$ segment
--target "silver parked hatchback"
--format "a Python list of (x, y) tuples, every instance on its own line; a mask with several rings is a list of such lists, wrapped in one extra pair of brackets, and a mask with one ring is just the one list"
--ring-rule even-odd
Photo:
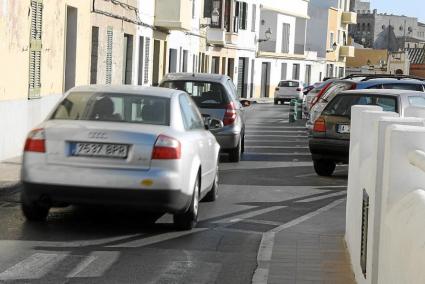
[(191, 96), (204, 116), (209, 116), (223, 121), (224, 127), (220, 129), (212, 131), (220, 145), (223, 152), (229, 153), (230, 162), (239, 162), (244, 151), (245, 121), (244, 106), (249, 106), (250, 102), (246, 100), (239, 101), (236, 89), (230, 77), (223, 75), (214, 74), (182, 73), (172, 73), (166, 75), (159, 86), (174, 89), (183, 90)]
[(74, 88), (67, 93), (48, 118), (28, 135), (25, 145), (22, 173), (23, 190), (22, 195), (22, 210), (28, 220), (39, 221), (45, 220), (50, 208), (58, 204), (95, 204), (134, 205), (141, 209), (161, 213), (172, 213), (177, 227), (181, 229), (189, 229), (196, 225), (199, 201), (203, 198), (212, 201), (216, 200), (218, 189), (218, 157), (220, 148), (215, 138), (206, 128), (210, 127), (217, 128), (223, 127), (221, 121), (209, 120), (209, 125), (205, 125), (197, 107), (186, 93), (176, 90), (126, 86), (89, 86)]

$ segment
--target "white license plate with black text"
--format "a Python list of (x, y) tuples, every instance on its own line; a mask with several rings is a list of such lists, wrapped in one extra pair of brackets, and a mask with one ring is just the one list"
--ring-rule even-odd
[(350, 125), (343, 124), (339, 124), (338, 126), (337, 124), (337, 131), (338, 133), (345, 134), (350, 133)]
[(71, 144), (71, 155), (74, 156), (102, 157), (116, 158), (120, 158), (125, 159), (128, 154), (128, 145), (122, 144), (115, 144), (97, 143), (93, 143), (77, 142)]

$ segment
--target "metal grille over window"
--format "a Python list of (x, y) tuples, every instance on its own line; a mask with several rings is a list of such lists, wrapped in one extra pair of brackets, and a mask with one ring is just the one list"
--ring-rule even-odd
[(113, 32), (112, 28), (108, 28), (107, 33), (107, 46), (106, 65), (106, 84), (111, 84), (112, 82), (112, 61), (113, 41)]
[(146, 38), (145, 45), (145, 55), (144, 78), (144, 82), (146, 85), (149, 81), (149, 66), (150, 60), (149, 62), (150, 56), (150, 43), (151, 39), (150, 38)]
[(366, 277), (367, 259), (367, 247), (368, 227), (368, 223), (369, 201), (369, 196), (366, 191), (367, 190), (363, 189), (363, 193), (362, 212), (362, 216), (361, 237), (361, 248), (360, 263), (363, 275)]
[(31, 25), (30, 36), (29, 65), (29, 90), (28, 99), (40, 98), (41, 78), (41, 64), (42, 32), (43, 6), (42, 0), (31, 0)]

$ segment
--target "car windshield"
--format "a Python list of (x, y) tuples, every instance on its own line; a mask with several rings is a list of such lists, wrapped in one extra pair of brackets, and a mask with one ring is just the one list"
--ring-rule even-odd
[(170, 100), (166, 98), (147, 96), (116, 93), (86, 92), (72, 92), (61, 102), (52, 114), (51, 119), (70, 120), (108, 121), (160, 125), (169, 125), (170, 121)]
[(321, 99), (326, 102), (329, 102), (336, 95), (343, 91), (347, 90), (353, 87), (353, 83), (349, 82), (334, 82), (336, 83), (332, 83), (331, 85), (325, 92), (322, 96)]
[(378, 96), (356, 95), (358, 94), (348, 95), (344, 94), (335, 97), (325, 108), (322, 113), (323, 115), (336, 116), (351, 116), (351, 107), (354, 105), (374, 105), (381, 106), (385, 112), (386, 111), (398, 112), (397, 107), (397, 101), (396, 97), (384, 96)]
[(299, 82), (295, 81), (282, 81), (279, 83), (279, 87), (299, 87)]
[(162, 87), (181, 90), (189, 94), (194, 100), (198, 107), (203, 108), (209, 108), (222, 107), (226, 106), (229, 102), (223, 86), (219, 83), (198, 81), (191, 81), (181, 80), (179, 81), (166, 81), (161, 84), (161, 88)]

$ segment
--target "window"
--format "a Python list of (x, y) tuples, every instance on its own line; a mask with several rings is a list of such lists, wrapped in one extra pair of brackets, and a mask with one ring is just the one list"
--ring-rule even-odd
[(332, 49), (333, 47), (334, 42), (335, 44), (334, 33), (334, 32), (330, 32), (329, 47), (329, 49)]
[(289, 87), (298, 88), (300, 84), (298, 81), (283, 81), (279, 82), (278, 88), (279, 87)]
[(113, 42), (113, 32), (112, 27), (108, 27), (107, 32), (107, 41), (106, 60), (106, 84), (111, 84), (112, 82), (112, 62)]
[(235, 14), (238, 18), (238, 25), (239, 29), (246, 30), (247, 28), (247, 20), (248, 16), (247, 11), (248, 6), (247, 3), (238, 1), (236, 5), (236, 12)]
[(139, 57), (138, 68), (138, 85), (142, 85), (143, 84), (144, 62), (144, 56), (143, 52), (144, 48), (144, 37), (140, 36), (139, 39)]
[(414, 106), (425, 107), (425, 97), (419, 96), (412, 96), (408, 98), (410, 105)]
[(30, 42), (30, 47), (29, 54), (30, 52), (29, 67), (29, 91), (28, 98), (31, 99), (40, 97), (41, 79), (41, 63), (42, 43), (41, 45), (42, 37), (42, 30), (43, 8), (43, 4), (42, 0), (31, 0), (31, 19)]
[(146, 85), (149, 81), (149, 75), (150, 51), (150, 38), (146, 38), (145, 47), (145, 55), (144, 72), (144, 82)]
[(364, 96), (355, 94), (351, 95), (344, 94), (336, 96), (326, 107), (322, 113), (323, 115), (340, 116), (344, 116), (351, 117), (351, 107), (354, 105), (378, 105), (382, 107), (384, 111), (388, 111), (397, 112), (397, 100), (395, 97), (383, 96)]
[(420, 91), (424, 91), (423, 86), (420, 84), (413, 84), (403, 83), (405, 84), (399, 83), (395, 83), (393, 84), (383, 84), (383, 89), (392, 89), (405, 90)]
[(175, 49), (169, 49), (169, 73), (175, 73), (177, 70), (177, 50)]
[(256, 12), (257, 14), (256, 6), (254, 3), (252, 6), (252, 16), (251, 31), (254, 32), (256, 31)]
[(205, 82), (199, 81), (185, 81), (181, 80), (179, 81), (167, 81), (161, 84), (161, 88), (162, 87), (181, 90), (189, 94), (200, 108), (205, 107), (213, 108), (216, 107), (220, 108), (224, 106), (228, 103), (227, 95), (222, 85), (218, 83)]
[(289, 53), (289, 49), (290, 33), (290, 24), (284, 23), (282, 27), (282, 41), (281, 52), (284, 53)]
[(169, 125), (170, 115), (170, 100), (167, 98), (139, 95), (116, 93), (104, 93), (98, 92), (94, 93), (84, 92), (72, 92), (61, 102), (52, 115), (51, 119), (72, 120), (85, 120), (108, 121), (133, 123), (163, 125)]
[(183, 64), (182, 68), (182, 72), (187, 72), (188, 70), (188, 52), (187, 50), (183, 50), (183, 59), (182, 66)]
[(179, 100), (180, 105), (183, 118), (183, 122), (187, 130), (202, 129), (204, 128), (204, 125), (202, 117), (198, 109), (190, 98), (186, 95), (180, 95)]
[(90, 84), (96, 84), (97, 82), (97, 71), (98, 59), (99, 39), (99, 27), (93, 26), (92, 29), (91, 53), (91, 59), (90, 80)]
[(300, 76), (300, 64), (293, 64), (293, 70), (292, 79), (295, 80), (299, 80)]
[(133, 50), (133, 36), (128, 34), (124, 34), (124, 48), (123, 69), (123, 84), (131, 84), (132, 76), (132, 70)]
[(195, 6), (196, 2), (196, 0), (192, 0), (192, 19), (196, 18), (195, 17), (195, 10), (196, 6), (195, 8), (196, 4)]

